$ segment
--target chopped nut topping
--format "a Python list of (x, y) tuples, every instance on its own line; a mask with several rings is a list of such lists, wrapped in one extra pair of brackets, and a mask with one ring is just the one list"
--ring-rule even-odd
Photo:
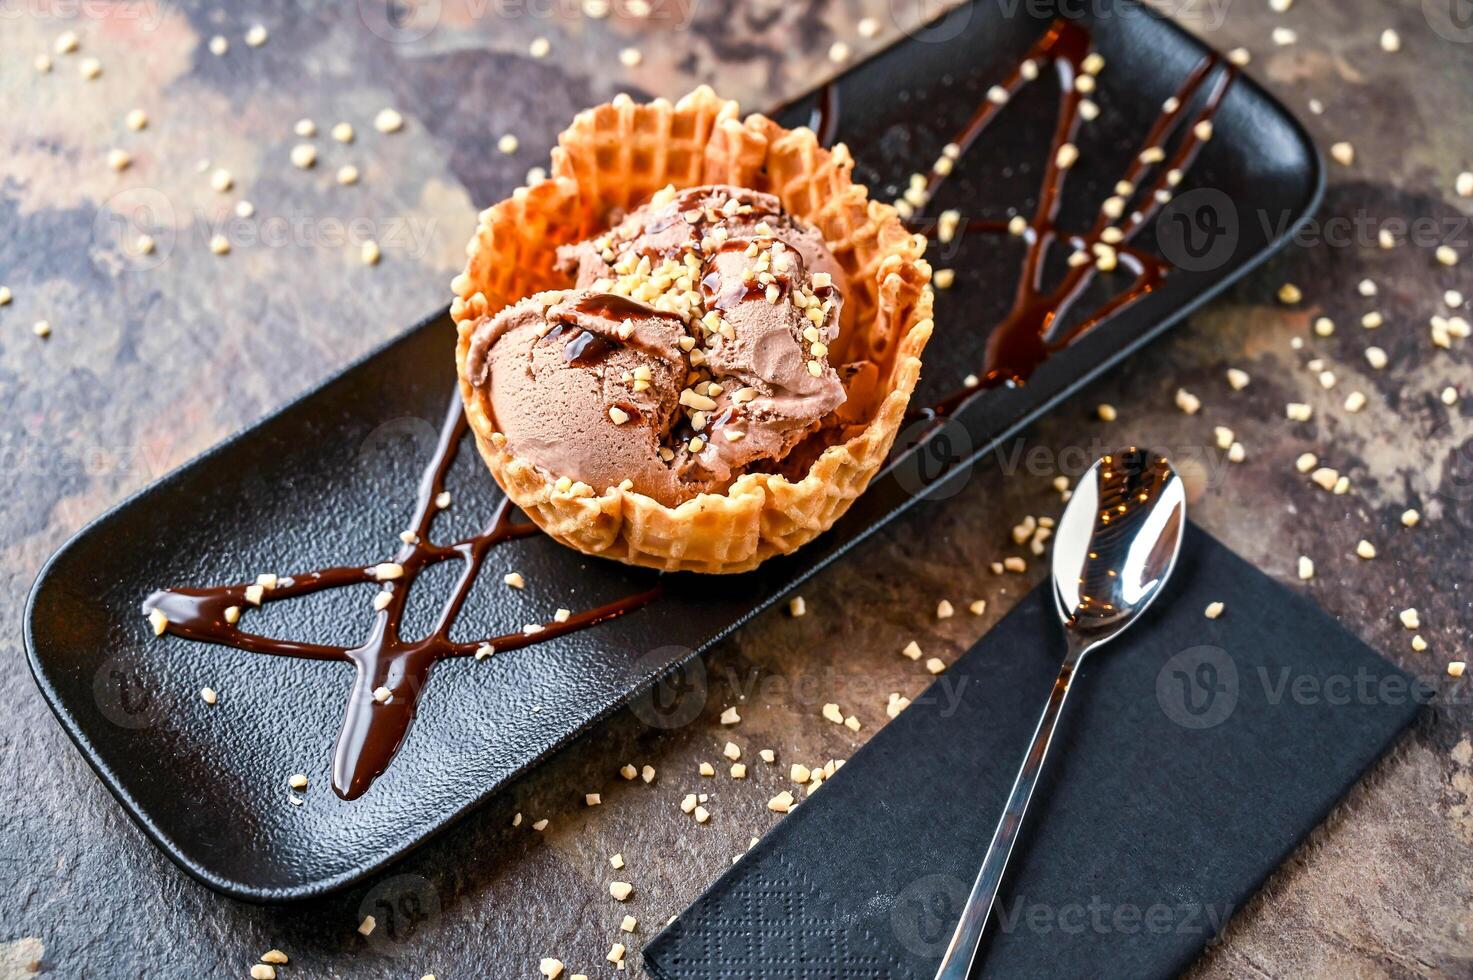
[(912, 660), (918, 660), (922, 658), (922, 653), (921, 649), (916, 641), (912, 640), (903, 648), (902, 653), (904, 656)]
[(794, 805), (794, 798), (789, 791), (784, 790), (768, 801), (768, 809), (778, 813), (788, 813)]
[(370, 935), (374, 930), (376, 926), (376, 918), (371, 915), (367, 915), (362, 920), (357, 930), (361, 935), (366, 936)]
[(837, 704), (831, 702), (823, 705), (821, 713), (823, 718), (833, 723), (842, 725), (844, 721), (844, 717)]
[(391, 700), (393, 695), (391, 690), (387, 687), (383, 686), (379, 686), (373, 692), (373, 696), (374, 700), (380, 703), (386, 703)]
[(1176, 406), (1185, 413), (1189, 415), (1197, 414), (1202, 405), (1201, 400), (1189, 391), (1178, 388), (1175, 397)]
[(525, 588), (525, 581), (523, 576), (518, 572), (510, 572), (503, 576), (504, 583), (512, 588), (521, 589)]
[(610, 884), (609, 889), (611, 896), (616, 900), (622, 902), (627, 900), (632, 893), (633, 887), (631, 883), (615, 881)]
[(1233, 390), (1241, 390), (1247, 387), (1250, 382), (1250, 377), (1246, 372), (1236, 368), (1229, 368), (1226, 373), (1228, 383)]
[(1301, 555), (1298, 559), (1297, 569), (1298, 577), (1302, 580), (1309, 580), (1313, 578), (1315, 573), (1314, 562), (1306, 556)]
[(1224, 602), (1219, 601), (1214, 601), (1208, 604), (1204, 612), (1205, 617), (1212, 620), (1218, 619), (1222, 614), (1225, 608)]
[(1419, 614), (1417, 608), (1408, 608), (1403, 610), (1399, 614), (1399, 618), (1405, 629), (1412, 630), (1419, 629), (1421, 624)]
[(1114, 406), (1107, 403), (1102, 403), (1097, 407), (1096, 414), (1102, 421), (1109, 422), (1113, 422), (1117, 420), (1118, 414)]
[(738, 724), (741, 720), (740, 715), (735, 707), (728, 707), (722, 713), (719, 720), (720, 724), (728, 726)]
[(1294, 283), (1285, 283), (1278, 289), (1277, 296), (1280, 302), (1287, 305), (1291, 305), (1299, 303), (1302, 299), (1302, 292)]
[(925, 666), (928, 672), (934, 675), (939, 674), (945, 671), (946, 667), (945, 663), (939, 658), (935, 657), (931, 657), (926, 661)]
[(1375, 546), (1368, 540), (1362, 539), (1357, 543), (1356, 552), (1359, 557), (1366, 560), (1375, 559), (1377, 552)]

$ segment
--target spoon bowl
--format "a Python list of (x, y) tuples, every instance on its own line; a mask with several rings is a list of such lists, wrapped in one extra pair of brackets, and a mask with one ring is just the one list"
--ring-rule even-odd
[(1150, 451), (1132, 448), (1100, 458), (1081, 478), (1057, 527), (1052, 559), (1053, 596), (1060, 616), (1074, 641), (1096, 647), (1121, 632), (1153, 603), (1174, 567), (1180, 548), (1185, 522), (1185, 494), (1183, 482), (1166, 458)]
[(1066, 697), (1081, 661), (1089, 653), (1124, 631), (1156, 600), (1174, 568), (1185, 529), (1185, 494), (1181, 479), (1165, 457), (1145, 449), (1133, 448), (1103, 457), (1081, 478), (1057, 527), (1052, 562), (1052, 591), (1068, 642), (1068, 650), (972, 890), (937, 973), (936, 980), (966, 980), (976, 960), (986, 924)]

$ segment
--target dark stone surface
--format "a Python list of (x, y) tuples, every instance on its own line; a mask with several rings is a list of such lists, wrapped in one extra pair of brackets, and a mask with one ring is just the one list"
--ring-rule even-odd
[[(224, 900), (187, 879), (129, 823), (56, 726), (25, 671), (19, 637), (23, 597), (45, 557), (92, 516), (443, 304), (477, 209), (517, 185), (573, 108), (618, 92), (675, 95), (704, 79), (756, 109), (831, 72), (823, 53), (840, 38), (858, 55), (898, 30), (880, 0), (815, 5), (659, 3), (668, 27), (584, 18), (555, 3), (552, 16), (512, 19), (505, 4), (442, 3), (436, 25), (418, 41), (386, 41), (375, 5), (271, 2), (254, 5), (27, 6), (0, 29), (5, 167), (0, 173), (0, 280), (15, 296), (0, 312), (0, 457), (7, 475), (0, 652), (6, 657), (0, 759), (0, 976), (22, 968), (44, 944), (43, 967), (62, 977), (240, 976), (271, 946), (291, 954), (285, 977), (530, 976), (548, 954), (591, 976), (614, 975), (603, 957), (616, 938), (629, 944), (634, 977), (640, 943), (777, 818), (764, 805), (786, 782), (786, 763), (842, 758), (884, 721), (885, 695), (920, 691), (927, 677), (897, 652), (911, 638), (947, 660), (966, 648), (1039, 577), (992, 577), (986, 563), (1013, 550), (1007, 529), (1026, 514), (1057, 514), (1052, 475), (1078, 472), (1096, 446), (1129, 439), (1171, 449), (1192, 468), (1194, 518), (1256, 564), (1306, 592), (1353, 631), (1444, 692), (1444, 699), (1230, 926), (1226, 939), (1195, 968), (1199, 976), (1463, 976), (1473, 968), (1473, 748), (1466, 682), (1452, 683), (1443, 666), (1468, 654), (1467, 570), (1473, 557), (1473, 422), (1436, 396), (1447, 384), (1473, 395), (1466, 343), (1434, 349), (1426, 325), (1450, 286), (1473, 295), (1473, 244), (1453, 178), (1473, 165), (1473, 47), (1434, 31), (1437, 4), (1299, 3), (1282, 15), (1262, 5), (1173, 5), (1182, 20), (1222, 48), (1249, 46), (1252, 73), (1299, 111), (1317, 97), (1325, 112), (1305, 117), (1321, 143), (1354, 142), (1356, 163), (1332, 168), (1323, 218), (1361, 219), (1367, 240), (1310, 237), (1028, 434), (1016, 454), (978, 468), (955, 498), (921, 505), (805, 588), (808, 616), (765, 615), (711, 658), (712, 695), (698, 723), (656, 732), (619, 716), (374, 885), (305, 907), (257, 908)], [(1376, 224), (1432, 215), (1464, 261), (1440, 266), (1429, 241), (1377, 249)], [(744, 783), (696, 777), (729, 737), (743, 747), (753, 775)], [(154, 214), (154, 255), (128, 256), (109, 216)], [(1305, 450), (1351, 476), (1350, 493), (1327, 495), (1292, 467)], [(317, 120), (320, 163), (305, 173), (286, 162), (297, 117)], [(222, 259), (205, 247), (240, 198), (256, 203), (256, 220), (228, 227), (237, 247)], [(1231, 427), (1250, 454), (1242, 466), (1210, 466), (1214, 424)], [(66, 28), (80, 33), (83, 48), (40, 76), (30, 64)], [(623, 853), (636, 896), (623, 906), (607, 896), (612, 853)], [(716, 799), (711, 823), (694, 828), (677, 803), (698, 788)], [(1396, 612), (1416, 605), (1430, 650), (1414, 654)], [(822, 703), (837, 700), (865, 723), (857, 735), (820, 718)], [(202, 159), (233, 173), (237, 189), (222, 196), (196, 168)], [(383, 137), (371, 119), (386, 104), (406, 113), (405, 131)], [(362, 267), (355, 239), (367, 233), (384, 244), (381, 265)], [(616, 778), (623, 762), (658, 767), (653, 786)], [(1187, 417), (1172, 405), (1179, 385), (1202, 397), (1203, 412)], [(1286, 424), (1284, 402), (1312, 402), (1314, 422)], [(1287, 308), (1273, 298), (1282, 281), (1300, 284), (1305, 300)], [(364, 172), (358, 187), (336, 186), (333, 171), (351, 161)], [(1387, 349), (1391, 365), (1372, 372), (1361, 353), (1369, 342)], [(1250, 371), (1254, 383), (1235, 394), (1222, 379), (1230, 365)], [(1304, 365), (1317, 356), (1339, 379), (1327, 392)], [(133, 153), (133, 167), (117, 175), (104, 162), (115, 145)], [(263, 48), (246, 47), (243, 30), (258, 20), (272, 30)], [(355, 124), (356, 142), (341, 146), (325, 134), (340, 119)], [(857, 36), (861, 7), (881, 18), (880, 38)], [(1403, 50), (1389, 55), (1376, 42), (1384, 26), (1399, 30)], [(136, 106), (150, 112), (149, 129), (131, 133), (122, 120)], [(743, 722), (733, 730), (716, 723), (722, 708), (740, 702)], [(1298, 31), (1297, 45), (1274, 46), (1269, 31), (1282, 24)], [(526, 57), (529, 39), (550, 37), (552, 59)], [(1370, 398), (1358, 415), (1339, 407), (1352, 387)], [(1297, 583), (1297, 555), (1316, 559), (1316, 579)], [(364, 912), (379, 916), (377, 940), (354, 931)], [(101, 59), (101, 79), (78, 78), (81, 57)], [(1113, 426), (1093, 420), (1098, 401), (1120, 409)], [(1387, 323), (1372, 335), (1356, 322), (1373, 308)], [(1310, 332), (1318, 314), (1336, 319), (1331, 339)], [(624, 69), (616, 52), (634, 44), (644, 63)], [(503, 131), (521, 137), (516, 155), (494, 149)], [(1354, 557), (1360, 537), (1378, 545), (1373, 562)], [(215, 32), (231, 39), (224, 58), (205, 47)], [(617, 933), (626, 912), (642, 920), (633, 938)], [(955, 619), (933, 618), (941, 597), (958, 605)], [(1415, 530), (1398, 522), (1407, 505), (1424, 514)], [(44, 317), (54, 326), (47, 342), (29, 332)], [(986, 616), (965, 613), (971, 598), (989, 599)], [(762, 747), (778, 750), (777, 768), (754, 759)], [(1365, 276), (1379, 284), (1374, 299), (1356, 293)]]

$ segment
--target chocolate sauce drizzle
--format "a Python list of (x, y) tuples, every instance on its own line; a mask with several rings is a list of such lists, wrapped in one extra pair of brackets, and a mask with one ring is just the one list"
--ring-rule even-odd
[[(160, 590), (145, 600), (143, 611), (164, 613), (170, 634), (264, 654), (353, 664), (356, 674), (334, 754), (332, 787), (345, 801), (359, 798), (386, 769), (405, 739), (433, 665), (446, 658), (471, 656), (489, 645), (499, 654), (598, 625), (650, 604), (660, 596), (659, 586), (546, 624), (531, 632), (522, 631), (475, 642), (454, 642), (448, 636), (489, 553), (500, 544), (539, 533), (535, 525), (513, 521), (509, 501), (503, 500), (482, 533), (444, 546), (426, 540), (448, 472), (468, 429), (458, 392), (452, 399), (435, 452), (421, 479), (410, 541), (399, 548), (391, 563), (402, 568), (400, 577), (382, 582), (380, 566), (342, 566), (284, 577), (260, 594), (263, 604), (346, 586), (376, 583), (389, 596), (361, 645), (345, 647), (271, 638), (246, 631), (226, 620), (226, 610), (235, 606), (249, 615), (251, 585)], [(1042, 274), (1051, 248), (1059, 242), (1089, 254), (1112, 223), (1102, 214), (1086, 234), (1064, 233), (1056, 224), (1068, 169), (1057, 164), (1058, 147), (1072, 140), (1079, 126), (1082, 95), (1076, 83), (1092, 44), (1087, 30), (1075, 24), (1057, 20), (1026, 56), (1036, 66), (1053, 65), (1059, 78), (1061, 104), (1038, 204), (1023, 236), (1027, 248), (1012, 308), (989, 337), (983, 384), (951, 393), (926, 413), (932, 417), (950, 414), (988, 385), (1021, 385), (1045, 359), (1159, 287), (1168, 270), (1162, 259), (1128, 245), (1130, 240), (1155, 217), (1171, 171), (1186, 171), (1203, 144), (1194, 127), (1212, 118), (1236, 72), (1227, 65), (1175, 151), (1159, 165), (1159, 175), (1131, 198), (1140, 201), (1121, 223), (1122, 239), (1113, 245), (1120, 263), (1134, 278), (1128, 287), (1066, 329), (1060, 325), (1097, 274), (1095, 263), (1071, 267), (1056, 286), (1045, 291)], [(430, 634), (421, 640), (407, 641), (399, 634), (411, 584), (425, 568), (456, 558), (464, 567)], [(1176, 109), (1162, 113), (1143, 140), (1142, 149), (1161, 146), (1189, 117), (1192, 100), (1221, 61), (1214, 53), (1197, 66), (1178, 90)], [(820, 91), (811, 124), (823, 145), (831, 145), (838, 127), (838, 91), (832, 83)], [(1003, 107), (986, 100), (954, 140), (963, 156)], [(604, 297), (595, 313), (620, 319), (658, 315), (619, 297)], [(568, 340), (564, 355), (572, 362), (607, 354), (591, 335), (579, 333)], [(1137, 185), (1152, 167), (1137, 154), (1122, 179)], [(1029, 80), (1021, 64), (1000, 84), (1012, 96)], [(971, 221), (965, 230), (1008, 234), (1003, 222)], [(928, 199), (943, 185), (947, 175), (933, 170), (928, 181)], [(392, 693), (384, 702), (373, 697), (381, 687)]]
[[(510, 502), (503, 499), (483, 532), (452, 544), (436, 545), (427, 538), (447, 476), (468, 428), (458, 391), (452, 400), (434, 455), (423, 474), (411, 528), (413, 540), (401, 546), (391, 561), (403, 569), (401, 577), (381, 582), (380, 565), (336, 567), (284, 577), (260, 595), (263, 604), (346, 586), (375, 583), (389, 595), (388, 604), (376, 613), (368, 636), (356, 647), (343, 647), (272, 638), (249, 632), (226, 620), (226, 609), (236, 607), (249, 617), (248, 585), (160, 590), (144, 602), (145, 614), (157, 609), (168, 618), (168, 633), (258, 653), (316, 660), (343, 661), (355, 666), (355, 677), (335, 749), (332, 782), (335, 793), (347, 801), (359, 798), (388, 766), (403, 741), (414, 718), (420, 694), (435, 664), (446, 658), (472, 656), (488, 644), (497, 655), (597, 625), (649, 604), (660, 594), (659, 586), (546, 624), (532, 632), (522, 631), (472, 642), (452, 641), (449, 634), (489, 553), (500, 544), (540, 532), (534, 524), (513, 521)], [(453, 558), (463, 561), (463, 571), (428, 636), (411, 642), (400, 635), (411, 583), (425, 568)], [(392, 693), (386, 701), (375, 700), (374, 692), (383, 687)]]
[[(1084, 26), (1058, 19), (1000, 85), (1011, 98), (1039, 72), (1024, 67), (1054, 67), (1059, 85), (1060, 105), (1035, 209), (1024, 231), (1025, 254), (1011, 309), (989, 335), (981, 384), (951, 393), (930, 410), (934, 415), (950, 415), (984, 387), (1021, 386), (1045, 360), (1160, 287), (1170, 268), (1164, 260), (1128, 243), (1152, 221), (1169, 196), (1173, 174), (1182, 175), (1195, 160), (1205, 140), (1199, 135), (1198, 124), (1210, 124), (1236, 74), (1236, 68), (1225, 64), (1202, 107), (1192, 116), (1194, 98), (1222, 61), (1216, 53), (1209, 53), (1189, 74), (1175, 94), (1171, 109), (1162, 109), (1121, 178), (1134, 188), (1118, 226), (1102, 210), (1089, 230), (1081, 234), (1063, 232), (1057, 223), (1069, 167), (1059, 165), (1060, 148), (1073, 143), (1080, 126), (1084, 94), (1077, 85), (1092, 47), (1092, 38)], [(1075, 305), (1099, 273), (1093, 254), (1111, 225), (1119, 228), (1119, 240), (1111, 244), (1119, 266), (1132, 275), (1129, 286), (1066, 326)], [(986, 99), (953, 139), (961, 158), (1007, 105)], [(1087, 263), (1069, 266), (1059, 282), (1047, 290), (1044, 284), (1045, 267), (1052, 248), (1059, 242), (1090, 257)], [(968, 221), (965, 230), (1009, 235), (1006, 222)], [(951, 171), (932, 170), (927, 180), (927, 199), (931, 201)], [(1165, 157), (1165, 143), (1192, 117), (1174, 152)], [(1142, 157), (1149, 149), (1160, 149), (1165, 159), (1153, 164)], [(934, 234), (935, 222), (925, 222), (920, 229)], [(1157, 175), (1146, 185), (1140, 184), (1155, 166)]]

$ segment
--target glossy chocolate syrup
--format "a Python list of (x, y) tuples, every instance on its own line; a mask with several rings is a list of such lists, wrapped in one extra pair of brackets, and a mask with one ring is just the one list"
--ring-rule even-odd
[[(1053, 25), (1000, 85), (1011, 97), (1049, 66), (1055, 69), (1059, 86), (1060, 105), (1036, 207), (1024, 231), (1025, 253), (1011, 308), (989, 335), (980, 385), (950, 393), (927, 413), (948, 416), (984, 387), (1022, 385), (1045, 360), (1158, 288), (1169, 271), (1166, 261), (1128, 244), (1156, 215), (1173, 185), (1169, 174), (1186, 172), (1204, 144), (1196, 127), (1213, 119), (1237, 71), (1225, 64), (1201, 109), (1192, 115), (1192, 101), (1222, 60), (1212, 52), (1192, 70), (1175, 94), (1174, 108), (1162, 111), (1148, 131), (1122, 178), (1136, 188), (1118, 225), (1101, 211), (1092, 227), (1083, 234), (1065, 233), (1056, 225), (1069, 167), (1058, 164), (1060, 147), (1073, 143), (1081, 122), (1082, 93), (1078, 84), (1092, 45), (1089, 32), (1078, 24), (1060, 20)], [(1112, 244), (1119, 268), (1131, 276), (1129, 284), (1095, 309), (1068, 321), (1076, 303), (1100, 272), (1094, 261), (1094, 250), (1112, 224), (1119, 229), (1119, 240)], [(962, 157), (1006, 106), (985, 99), (953, 140)], [(1088, 255), (1089, 262), (1069, 266), (1058, 283), (1045, 289), (1045, 265), (1055, 244)], [(1186, 126), (1175, 150), (1155, 165), (1141, 157), (1149, 149), (1165, 150), (1165, 141)], [(971, 221), (964, 230), (1008, 235), (1004, 222)], [(926, 186), (931, 200), (951, 171), (932, 170)], [(1154, 166), (1157, 175), (1142, 184)]]
[[(357, 671), (333, 759), (333, 787), (343, 799), (357, 799), (389, 765), (413, 721), (419, 694), (435, 664), (445, 658), (470, 656), (489, 644), (498, 654), (604, 623), (657, 600), (658, 587), (544, 625), (540, 631), (515, 633), (470, 643), (452, 642), (450, 631), (490, 550), (507, 541), (537, 533), (536, 526), (512, 521), (509, 502), (503, 501), (482, 533), (450, 545), (434, 545), (426, 539), (447, 474), (467, 428), (458, 394), (453, 398), (434, 457), (422, 477), (413, 525), (414, 542), (401, 547), (392, 561), (403, 568), (402, 577), (379, 584), (390, 595), (363, 644), (350, 648), (270, 638), (244, 631), (224, 618), (233, 605), (249, 616), (248, 586), (162, 590), (147, 598), (143, 610), (164, 612), (169, 633), (259, 653), (352, 663)], [(1129, 286), (1064, 330), (1058, 328), (1098, 271), (1093, 263), (1070, 268), (1058, 285), (1045, 292), (1041, 278), (1050, 248), (1057, 242), (1088, 253), (1111, 223), (1102, 215), (1086, 234), (1065, 234), (1055, 226), (1067, 170), (1055, 164), (1059, 146), (1071, 141), (1079, 126), (1081, 95), (1076, 83), (1091, 45), (1086, 29), (1060, 20), (1037, 42), (1028, 57), (1035, 67), (1054, 66), (1059, 79), (1061, 104), (1039, 202), (1023, 236), (1026, 252), (1013, 306), (989, 338), (984, 385), (1021, 385), (1045, 359), (1158, 287), (1168, 269), (1163, 261), (1127, 244), (1160, 210), (1156, 192), (1166, 190), (1170, 170), (1186, 171), (1203, 142), (1189, 129), (1152, 183), (1137, 188), (1135, 209), (1119, 224), (1123, 238), (1114, 245), (1120, 265), (1133, 277)], [(425, 567), (458, 557), (465, 567), (431, 634), (419, 641), (405, 641), (399, 633), (410, 584)], [(378, 582), (377, 567), (333, 567), (283, 578), (262, 596), (262, 602), (273, 602), (330, 588)], [(1159, 116), (1140, 148), (1160, 147), (1187, 119), (1191, 102), (1220, 60), (1211, 54), (1191, 74), (1177, 93), (1178, 107)], [(661, 314), (624, 297), (603, 295), (583, 299), (580, 311), (616, 319), (642, 320)], [(824, 145), (831, 145), (838, 126), (838, 92), (832, 84), (820, 91), (810, 126)], [(1001, 107), (984, 101), (954, 140), (963, 154), (985, 130)], [(1212, 119), (1236, 71), (1226, 65), (1191, 126)], [(924, 414), (949, 415), (977, 393), (980, 387), (957, 390)], [(572, 360), (589, 356), (591, 342), (572, 335), (564, 353)], [(964, 229), (998, 235), (1009, 232), (1002, 222), (972, 221)], [(1137, 156), (1122, 178), (1136, 185), (1151, 167)], [(1001, 84), (1012, 95), (1028, 81), (1021, 66)], [(932, 195), (944, 182), (947, 174), (932, 172), (927, 188)], [(372, 696), (382, 686), (393, 693), (384, 703)]]
[[(356, 677), (345, 711), (333, 762), (333, 789), (344, 800), (358, 799), (390, 764), (413, 721), (419, 696), (435, 664), (446, 658), (471, 656), (488, 644), (497, 655), (600, 624), (646, 605), (658, 597), (659, 587), (575, 614), (563, 622), (549, 622), (533, 633), (523, 631), (472, 642), (453, 642), (449, 634), (488, 554), (501, 543), (539, 533), (534, 524), (514, 522), (509, 501), (502, 501), (483, 532), (453, 544), (437, 545), (427, 539), (445, 481), (467, 428), (459, 393), (453, 399), (435, 452), (422, 477), (412, 524), (413, 542), (402, 545), (391, 561), (404, 569), (399, 578), (380, 582), (379, 567), (336, 567), (284, 577), (261, 595), (264, 604), (337, 587), (375, 583), (390, 596), (386, 607), (375, 613), (369, 635), (356, 647), (342, 647), (271, 638), (249, 632), (225, 620), (228, 607), (242, 609), (241, 623), (251, 616), (247, 585), (157, 591), (144, 602), (144, 613), (159, 610), (167, 617), (169, 633), (264, 654), (352, 663)], [(454, 559), (462, 561), (463, 571), (428, 637), (410, 642), (400, 632), (409, 590), (417, 575), (431, 565)], [(373, 693), (382, 686), (392, 692), (389, 700), (378, 702)]]

